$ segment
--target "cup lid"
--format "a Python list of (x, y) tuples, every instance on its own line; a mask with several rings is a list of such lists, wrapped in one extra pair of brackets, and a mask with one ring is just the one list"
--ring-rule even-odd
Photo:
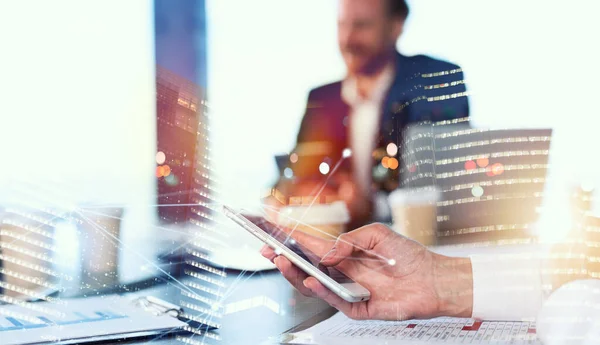
[(409, 204), (411, 205), (428, 204), (436, 202), (440, 199), (440, 191), (434, 187), (430, 187), (426, 189), (398, 189), (389, 194), (388, 200), (391, 206)]
[(307, 205), (293, 206), (287, 206), (282, 208), (278, 217), (278, 222), (283, 225), (290, 224), (294, 224), (298, 222), (314, 225), (339, 224), (347, 224), (350, 220), (349, 212), (345, 203), (341, 201), (337, 201), (330, 204), (315, 204), (311, 206)]

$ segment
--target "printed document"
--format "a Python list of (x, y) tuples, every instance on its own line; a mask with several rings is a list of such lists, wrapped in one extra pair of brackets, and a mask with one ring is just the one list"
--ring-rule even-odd
[(393, 345), (398, 344), (498, 344), (508, 343), (513, 344), (542, 344), (537, 340), (535, 322), (508, 321), (504, 322), (496, 321), (479, 321), (471, 319), (442, 317), (429, 320), (390, 321), (358, 321), (350, 319), (340, 312), (330, 318), (306, 330), (284, 336), (284, 342), (290, 344), (325, 344), (329, 345), (344, 344), (352, 345), (369, 344)]

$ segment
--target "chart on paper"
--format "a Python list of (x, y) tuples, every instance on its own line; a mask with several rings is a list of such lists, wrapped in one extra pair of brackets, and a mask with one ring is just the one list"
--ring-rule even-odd
[(27, 303), (16, 301), (15, 305), (0, 305), (0, 345), (18, 345), (45, 342), (63, 342), (80, 344), (89, 341), (96, 341), (104, 339), (125, 339), (136, 334), (155, 334), (180, 328), (186, 324), (168, 315), (157, 315), (136, 305), (129, 298), (115, 295), (85, 298), (56, 300), (51, 302)]
[(477, 321), (472, 319), (443, 317), (429, 320), (391, 321), (358, 321), (349, 319), (340, 312), (332, 317), (306, 330), (293, 334), (292, 338), (288, 343), (300, 344), (304, 343), (321, 344), (385, 344), (389, 345), (400, 344), (419, 344), (423, 343), (438, 344), (495, 344), (499, 343), (522, 344), (541, 344), (537, 338), (535, 322), (510, 321)]
[(44, 316), (40, 316), (23, 318), (7, 316), (0, 316), (0, 333), (3, 332), (26, 329), (42, 328), (56, 326), (60, 326), (87, 323), (127, 318), (127, 316), (118, 314), (108, 310), (102, 310), (90, 312), (86, 310), (85, 312), (73, 312), (63, 318), (55, 318)]
[(523, 344), (534, 343), (536, 337), (535, 322), (497, 322), (475, 321), (471, 319), (451, 319), (439, 318), (425, 321), (391, 322), (359, 322), (342, 324), (321, 335), (328, 337), (340, 337), (389, 339), (457, 343), (467, 343), (472, 344), (487, 343), (493, 341), (512, 341), (516, 344), (522, 342)]

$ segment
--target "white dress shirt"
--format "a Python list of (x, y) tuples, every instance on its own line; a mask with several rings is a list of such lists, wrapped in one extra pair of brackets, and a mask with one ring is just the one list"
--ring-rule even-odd
[(473, 318), (488, 320), (532, 320), (536, 318), (545, 298), (542, 277), (542, 261), (536, 253), (514, 254), (505, 253), (501, 254), (492, 254), (470, 255), (471, 260), (473, 277)]
[(344, 102), (350, 106), (349, 123), (349, 127), (350, 147), (352, 151), (352, 161), (355, 181), (360, 189), (365, 195), (369, 195), (372, 178), (372, 165), (371, 161), (372, 153), (375, 148), (377, 138), (379, 130), (379, 125), (384, 99), (393, 82), (395, 74), (393, 65), (389, 65), (378, 75), (373, 89), (367, 97), (361, 97), (357, 86), (357, 82), (355, 78), (347, 78), (342, 83), (342, 87), (341, 96)]
[(430, 247), (433, 251), (439, 254), (455, 257), (469, 257), (471, 261), (473, 285), (473, 306), (472, 317), (485, 320), (529, 320), (534, 319), (539, 311), (546, 296), (543, 287), (548, 284), (542, 278), (543, 262), (541, 258), (546, 257), (549, 250), (547, 246), (509, 245), (505, 246), (466, 246), (462, 247), (450, 246)]
[(513, 254), (471, 255), (473, 275), (473, 312), (472, 317), (484, 320), (513, 321), (535, 321), (537, 326), (537, 337), (546, 345), (579, 344), (583, 345), (600, 344), (600, 280), (594, 279), (573, 281), (560, 287), (551, 293), (547, 287), (550, 282), (545, 281), (543, 273), (545, 264), (538, 254), (530, 253), (526, 254)]

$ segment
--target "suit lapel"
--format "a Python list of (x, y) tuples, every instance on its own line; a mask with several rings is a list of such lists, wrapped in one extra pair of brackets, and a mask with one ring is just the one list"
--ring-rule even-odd
[(380, 144), (392, 142), (396, 142), (400, 131), (406, 121), (406, 116), (394, 116), (398, 108), (407, 101), (408, 96), (407, 89), (407, 82), (411, 80), (411, 68), (409, 60), (398, 52), (396, 55), (396, 76), (392, 85), (388, 92), (382, 107), (382, 113), (380, 125)]

